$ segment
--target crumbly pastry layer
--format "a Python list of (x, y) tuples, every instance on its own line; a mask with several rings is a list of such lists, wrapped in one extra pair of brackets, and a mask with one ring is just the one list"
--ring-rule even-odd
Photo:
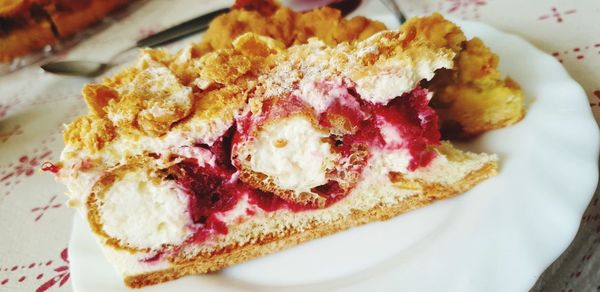
[(233, 40), (244, 33), (251, 32), (278, 40), (287, 47), (294, 45), (306, 43), (310, 38), (315, 37), (330, 45), (359, 40), (363, 40), (378, 32), (387, 29), (383, 23), (358, 16), (347, 19), (342, 18), (341, 11), (327, 7), (323, 7), (305, 12), (296, 12), (286, 7), (279, 6), (273, 1), (268, 0), (248, 1), (238, 1), (232, 11), (216, 18), (212, 23), (200, 42), (194, 45), (194, 53), (201, 55), (219, 49), (230, 48)]
[[(440, 115), (442, 135), (446, 138), (469, 138), (490, 130), (505, 127), (518, 122), (525, 114), (524, 95), (517, 83), (508, 77), (503, 77), (498, 70), (498, 57), (477, 38), (468, 40), (457, 26), (435, 14), (425, 19), (413, 19), (404, 24), (400, 29), (420, 37), (427, 36), (428, 40), (439, 46), (446, 46), (456, 53), (454, 68), (437, 76), (427, 88), (434, 92), (434, 99), (432, 105)], [(279, 7), (271, 1), (257, 1), (260, 5), (246, 5), (246, 9), (235, 10), (216, 19), (211, 25), (200, 43), (194, 46), (195, 53), (202, 54), (217, 49), (229, 47), (233, 39), (246, 32), (252, 32), (273, 38), (288, 46), (304, 43), (311, 37), (317, 37), (329, 45), (333, 45), (348, 41), (365, 39), (377, 32), (386, 29), (382, 23), (360, 17), (355, 17), (348, 21), (341, 19), (339, 11), (327, 7), (304, 13), (295, 13), (284, 7)]]
[(91, 24), (96, 22), (115, 9), (126, 4), (128, 0), (59, 1), (55, 0), (32, 1), (22, 0), (6, 0), (0, 2), (0, 62), (5, 62), (33, 51), (55, 43), (60, 39), (66, 38), (80, 31)]
[(523, 92), (518, 84), (509, 77), (502, 77), (497, 68), (499, 58), (476, 37), (463, 44), (463, 48), (456, 58), (455, 62), (457, 67), (453, 70), (449, 70), (438, 74), (429, 87), (435, 93), (433, 106), (439, 114), (442, 121), (441, 128), (446, 138), (460, 139), (469, 138), (490, 130), (505, 127), (515, 123), (522, 119), (525, 113)]
[[(425, 87), (435, 83), (440, 71), (451, 72), (462, 52), (464, 37), (458, 27), (436, 15), (412, 20), (398, 31), (381, 31), (362, 40), (334, 45), (315, 39), (288, 48), (286, 41), (250, 33), (240, 35), (224, 48), (199, 54), (199, 45), (190, 45), (173, 55), (163, 50), (143, 50), (136, 64), (99, 83), (87, 85), (82, 91), (90, 112), (66, 126), (64, 137), (66, 146), (55, 169), (58, 177), (69, 188), (69, 205), (79, 209), (86, 218), (108, 257), (130, 287), (140, 287), (196, 273), (204, 273), (371, 221), (388, 219), (398, 214), (465, 191), (497, 172), (497, 156), (464, 152), (441, 140), (438, 115), (430, 105), (436, 94)], [(260, 14), (277, 13), (276, 7)]]

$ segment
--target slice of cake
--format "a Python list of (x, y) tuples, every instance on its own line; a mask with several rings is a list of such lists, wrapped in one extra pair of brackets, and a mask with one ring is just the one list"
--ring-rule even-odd
[(58, 40), (53, 31), (52, 24), (47, 15), (41, 6), (36, 4), (29, 6), (29, 1), (21, 0), (9, 0), (7, 1), (0, 1), (0, 62), (5, 62), (9, 61), (15, 57), (23, 55), (31, 51), (42, 48), (48, 44), (53, 44)]
[(6, 62), (12, 59), (42, 48), (46, 45), (53, 45), (60, 39), (65, 39), (80, 31), (90, 25), (100, 20), (112, 11), (126, 4), (129, 0), (34, 0), (1, 0), (0, 5), (0, 62)]
[[(362, 41), (329, 46), (316, 38), (289, 48), (281, 41), (251, 33), (237, 37), (230, 47), (197, 56), (192, 45), (172, 55), (163, 50), (144, 50), (136, 65), (122, 71), (98, 84), (89, 84), (82, 90), (90, 111), (67, 126), (64, 135), (66, 146), (58, 163), (46, 166), (69, 188), (69, 206), (77, 208), (87, 220), (107, 256), (129, 287), (140, 287), (175, 279), (186, 275), (210, 272), (358, 225), (391, 218), (401, 213), (463, 192), (497, 172), (497, 156), (464, 152), (441, 140), (437, 113), (428, 105), (433, 93), (421, 85), (442, 70), (453, 68), (457, 54), (450, 44), (414, 29), (396, 31), (382, 31)], [(415, 21), (427, 22), (432, 18), (421, 18)], [(453, 30), (442, 39), (451, 39)]]

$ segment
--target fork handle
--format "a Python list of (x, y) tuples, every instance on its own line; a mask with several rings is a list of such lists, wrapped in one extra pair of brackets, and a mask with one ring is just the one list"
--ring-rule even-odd
[(142, 39), (136, 42), (136, 47), (154, 47), (169, 43), (198, 32), (206, 30), (211, 21), (216, 17), (229, 11), (229, 8), (223, 8), (218, 10), (217, 10), (189, 20), (167, 29)]
[(405, 21), (406, 23), (406, 18), (400, 9), (395, 0), (380, 0), (384, 5), (394, 13), (398, 20), (400, 24), (403, 24)]

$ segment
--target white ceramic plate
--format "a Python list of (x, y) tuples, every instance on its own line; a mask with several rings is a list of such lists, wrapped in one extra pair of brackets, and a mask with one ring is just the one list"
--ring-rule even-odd
[[(489, 133), (462, 147), (470, 150), (497, 153), (501, 159), (500, 175), (484, 182), (469, 192), (450, 200), (445, 200), (385, 222), (370, 224), (315, 241), (209, 275), (188, 277), (172, 282), (143, 289), (139, 291), (212, 291), (287, 290), (408, 291), (524, 291), (530, 288), (544, 269), (566, 248), (575, 235), (581, 216), (593, 193), (598, 177), (597, 163), (599, 143), (598, 129), (594, 121), (584, 92), (556, 60), (520, 38), (479, 23), (458, 21), (468, 36), (479, 36), (500, 56), (502, 72), (510, 75), (521, 84), (527, 96), (531, 97), (526, 118), (516, 125)], [(121, 280), (103, 256), (85, 222), (76, 215), (69, 250), (74, 291), (127, 291)], [(377, 18), (368, 9), (360, 14)], [(384, 21), (394, 27), (394, 20), (388, 16)]]

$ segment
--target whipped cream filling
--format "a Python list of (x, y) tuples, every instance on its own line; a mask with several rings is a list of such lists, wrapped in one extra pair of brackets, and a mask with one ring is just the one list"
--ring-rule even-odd
[(184, 146), (173, 149), (172, 153), (185, 158), (191, 158), (196, 160), (199, 166), (205, 166), (207, 165), (214, 166), (216, 158), (214, 154), (208, 150), (200, 147), (188, 146)]
[(186, 125), (188, 129), (174, 129), (163, 136), (143, 136), (138, 139), (132, 139), (128, 137), (120, 137), (107, 146), (103, 153), (103, 160), (109, 165), (115, 162), (124, 163), (126, 158), (132, 156), (141, 154), (145, 152), (152, 153), (163, 154), (166, 156), (171, 153), (177, 153), (189, 158), (197, 158), (185, 156), (186, 151), (180, 151), (179, 148), (187, 148), (192, 147), (196, 143), (201, 142), (208, 145), (212, 145), (216, 140), (220, 138), (223, 134), (231, 125), (233, 121), (212, 120), (214, 121), (198, 120), (193, 119)]
[[(164, 158), (168, 158), (169, 155), (173, 153), (186, 158), (193, 158), (198, 159), (199, 164), (209, 163), (212, 158), (205, 155), (200, 155), (193, 145), (199, 143), (211, 145), (225, 133), (231, 126), (233, 122), (217, 119), (209, 121), (192, 119), (186, 124), (186, 128), (176, 128), (162, 136), (140, 136), (135, 139), (127, 136), (120, 136), (103, 148), (101, 152), (93, 154), (86, 150), (76, 149), (67, 144), (61, 155), (60, 160), (67, 164), (72, 164), (78, 161), (98, 158), (102, 160), (102, 164), (110, 166), (121, 164), (125, 164), (130, 157), (147, 153), (154, 153), (159, 154)], [(155, 162), (161, 166), (164, 162), (159, 159)]]
[(155, 182), (147, 173), (140, 171), (127, 173), (123, 178), (117, 181), (104, 193), (103, 202), (99, 207), (100, 219), (104, 230), (109, 236), (118, 239), (123, 243), (134, 247), (158, 249), (165, 244), (171, 244), (176, 245), (182, 243), (187, 237), (193, 233), (191, 226), (193, 224), (188, 211), (189, 196), (172, 181)]
[(409, 172), (408, 169), (409, 163), (413, 156), (407, 150), (403, 149), (385, 150), (387, 149), (371, 149), (371, 158), (369, 162), (370, 167), (372, 171), (376, 171), (375, 176), (388, 177), (389, 172), (397, 172), (404, 173)]
[(375, 64), (373, 70), (378, 74), (369, 74), (363, 77), (355, 78), (353, 80), (356, 84), (356, 90), (363, 100), (376, 104), (386, 104), (396, 97), (401, 96), (415, 88), (421, 80), (430, 80), (434, 75), (435, 70), (442, 68), (453, 68), (453, 59), (446, 56), (442, 56), (432, 59), (423, 59), (417, 60), (415, 64), (409, 59), (402, 59), (390, 60), (382, 64)]
[(85, 203), (89, 194), (90, 194), (94, 185), (101, 176), (103, 172), (97, 169), (89, 169), (85, 171), (80, 171), (81, 165), (80, 167), (81, 162), (74, 164), (74, 161), (70, 161), (73, 163), (65, 163), (61, 169), (56, 179), (61, 182), (66, 186), (68, 190), (67, 194), (69, 197), (67, 204), (69, 207), (78, 208), (85, 216), (86, 212)]
[(404, 140), (401, 136), (397, 128), (383, 119), (378, 119), (380, 134), (381, 134), (386, 144), (387, 148), (396, 148), (401, 146)]
[(347, 88), (341, 85), (341, 81), (335, 82), (332, 81), (328, 82), (319, 81), (308, 79), (302, 79), (297, 90), (295, 90), (293, 94), (312, 107), (315, 111), (317, 115), (324, 113), (333, 102), (337, 100), (343, 104), (347, 103), (345, 98), (348, 94)]
[(250, 151), (251, 158), (250, 165), (253, 171), (263, 173), (275, 179), (279, 188), (302, 191), (307, 191), (316, 186), (322, 185), (327, 182), (326, 171), (330, 164), (333, 156), (329, 143), (324, 141), (329, 135), (324, 132), (317, 130), (309, 120), (298, 115), (266, 126), (258, 134)]

